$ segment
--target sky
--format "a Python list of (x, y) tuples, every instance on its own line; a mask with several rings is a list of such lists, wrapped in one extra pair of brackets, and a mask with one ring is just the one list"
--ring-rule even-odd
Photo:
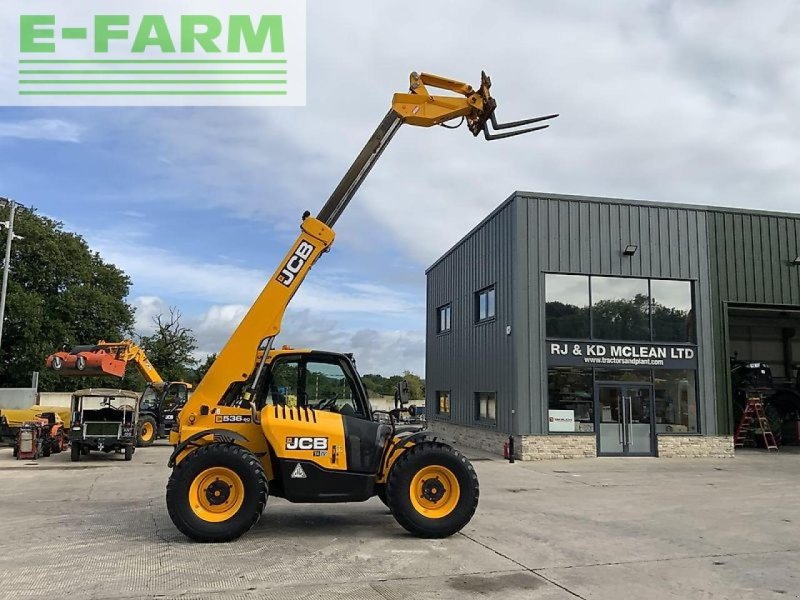
[(478, 84), (481, 70), (491, 75), (501, 121), (560, 112), (549, 130), (489, 144), (465, 130), (402, 128), (338, 224), (334, 249), (317, 263), (289, 308), (278, 344), (355, 352), (361, 373), (424, 372), (425, 269), (515, 190), (743, 207), (798, 212), (800, 145), (800, 3), (785, 1), (662, 1), (612, 2), (505, 0), (489, 3), (437, 0), (423, 10), (381, 0), (308, 1), (308, 103), (296, 108), (184, 108), (0, 109), (0, 193), (57, 219), (133, 278), (130, 301), (137, 309), (137, 332), (149, 333), (153, 316), (175, 305), (198, 337), (198, 356), (218, 351), (295, 239), (304, 209), (316, 214), (388, 108), (392, 93), (406, 91), (409, 71), (424, 71)]

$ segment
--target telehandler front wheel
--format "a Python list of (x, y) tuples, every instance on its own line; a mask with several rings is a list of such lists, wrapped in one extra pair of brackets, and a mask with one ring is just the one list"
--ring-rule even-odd
[(413, 447), (404, 453), (392, 467), (386, 487), (387, 504), (400, 525), (416, 536), (426, 538), (442, 538), (450, 536), (461, 530), (471, 519), (477, 507), (479, 494), (479, 488), (477, 476), (470, 462), (459, 452), (448, 445), (436, 442), (424, 442)]
[(248, 531), (259, 519), (264, 509), (268, 495), (267, 478), (259, 459), (245, 448), (233, 444), (213, 443), (199, 448), (176, 465), (167, 484), (166, 502), (169, 515), (177, 528), (191, 539), (200, 542), (226, 542), (236, 539)]
[(156, 437), (157, 428), (155, 419), (149, 415), (142, 417), (137, 426), (137, 441), (136, 439), (137, 446), (142, 447), (151, 446), (154, 442), (157, 436)]

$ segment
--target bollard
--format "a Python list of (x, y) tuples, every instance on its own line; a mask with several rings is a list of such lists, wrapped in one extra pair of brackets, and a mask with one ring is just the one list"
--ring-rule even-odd
[(513, 463), (515, 462), (514, 455), (514, 438), (513, 436), (509, 436), (508, 447), (508, 457), (509, 463)]

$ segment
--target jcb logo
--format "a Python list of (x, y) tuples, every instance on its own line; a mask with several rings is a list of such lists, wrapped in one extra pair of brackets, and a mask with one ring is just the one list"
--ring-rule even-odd
[(312, 450), (317, 451), (328, 449), (328, 438), (322, 437), (286, 437), (286, 450), (297, 450), (308, 451)]
[(315, 249), (313, 245), (302, 240), (281, 270), (276, 280), (288, 288), (295, 279), (297, 275), (306, 263)]

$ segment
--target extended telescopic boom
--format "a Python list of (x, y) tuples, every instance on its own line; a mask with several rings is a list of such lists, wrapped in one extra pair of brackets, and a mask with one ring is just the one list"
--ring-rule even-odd
[[(499, 123), (495, 117), (496, 101), (490, 95), (491, 80), (483, 73), (478, 91), (462, 82), (424, 73), (411, 73), (409, 93), (394, 94), (391, 108), (315, 218), (305, 212), (301, 226), (301, 233), (280, 265), (215, 360), (181, 414), (181, 422), (203, 406), (216, 406), (231, 386), (247, 382), (244, 397), (248, 397), (257, 384), (275, 336), (279, 333), (283, 316), (290, 301), (316, 260), (329, 249), (334, 240), (333, 227), (401, 125), (405, 124), (422, 127), (442, 125), (456, 119), (464, 120), (474, 137), (481, 133), (490, 141), (546, 129), (548, 124), (527, 127), (559, 116), (554, 114), (507, 123)], [(449, 91), (455, 95), (432, 95), (427, 87)]]

